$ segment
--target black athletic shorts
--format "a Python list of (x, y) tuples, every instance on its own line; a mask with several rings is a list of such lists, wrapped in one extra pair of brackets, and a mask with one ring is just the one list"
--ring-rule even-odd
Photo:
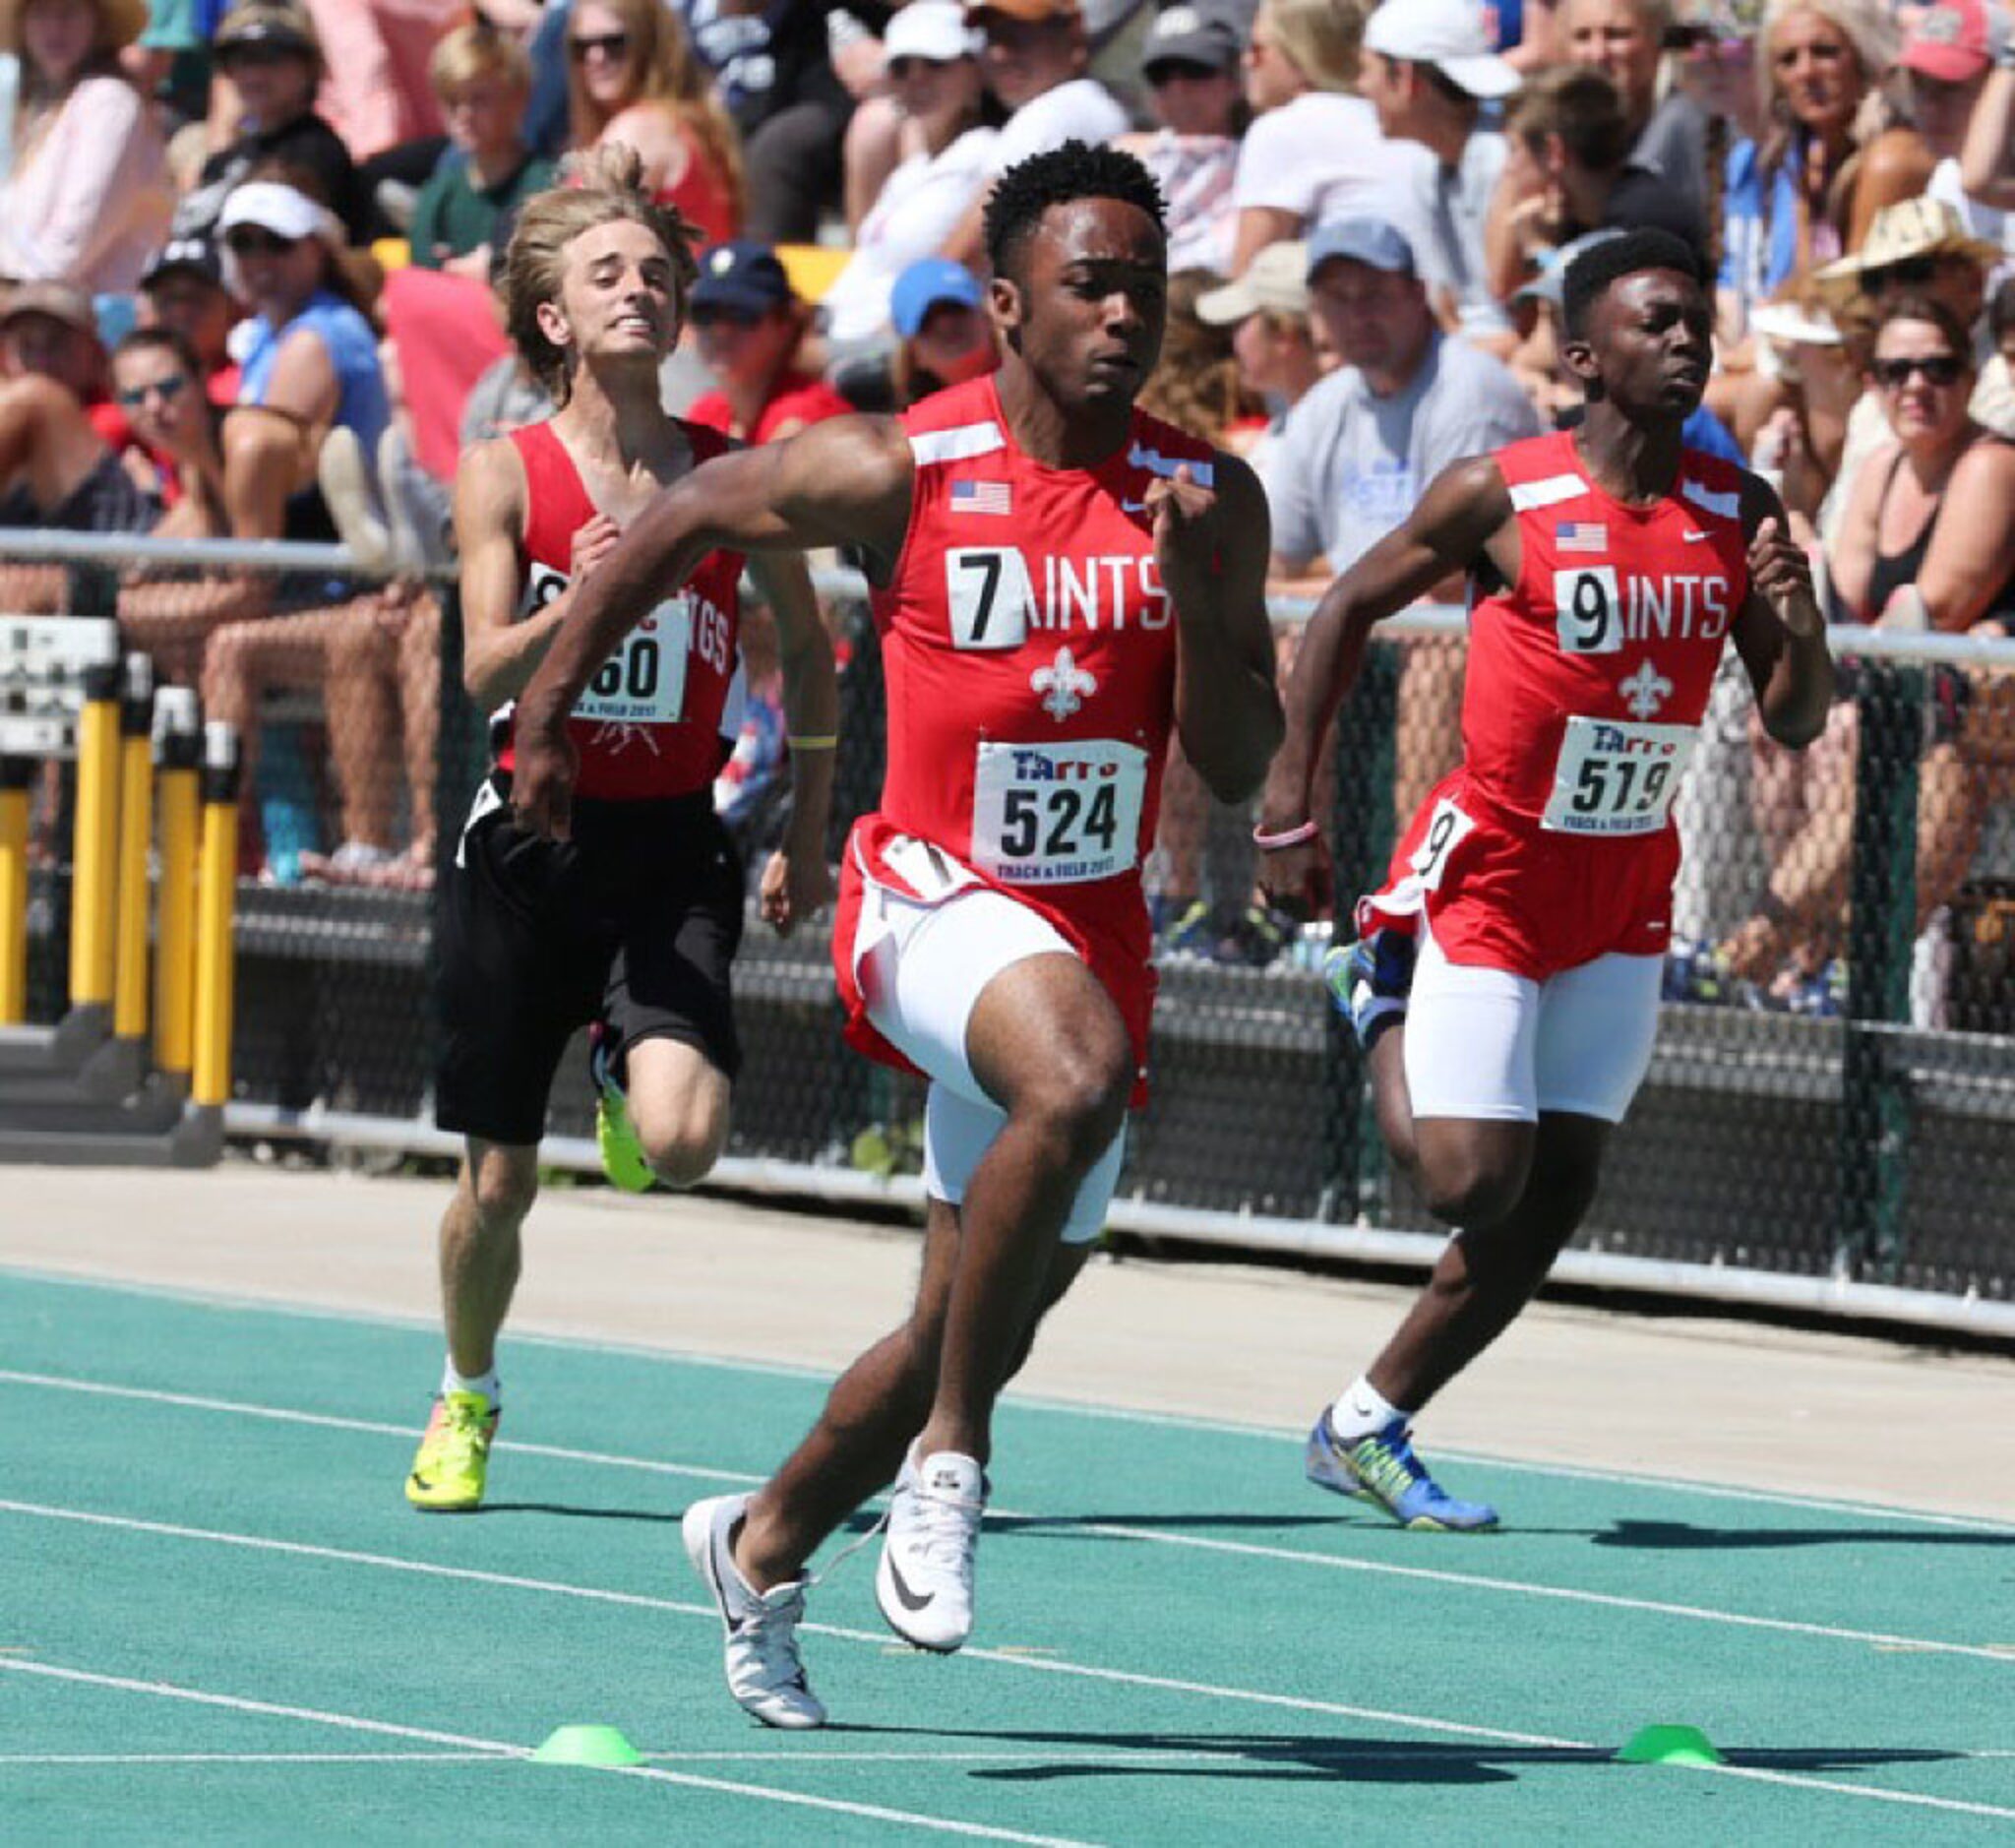
[(741, 1064), (732, 1012), (730, 968), (743, 927), (743, 875), (739, 857), (713, 811), (710, 790), (664, 802), (576, 802), (569, 843), (540, 840), (516, 824), (508, 803), (508, 777), (498, 775), (479, 793), (440, 894), (438, 1006), (444, 1036), (436, 1089), (436, 1121), (445, 1130), (506, 1144), (534, 1145), (543, 1136), (552, 1081), (570, 1037), (584, 1024), (602, 1021), (617, 1068), (630, 1045), (658, 1036), (690, 1043), (731, 1079)]

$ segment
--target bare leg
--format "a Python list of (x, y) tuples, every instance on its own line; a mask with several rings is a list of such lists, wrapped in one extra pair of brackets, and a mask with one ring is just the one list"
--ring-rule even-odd
[(398, 638), (397, 673), (406, 782), (411, 815), (411, 857), (431, 871), (436, 839), (435, 788), (440, 715), (440, 606), (430, 592), (420, 593)]
[(626, 1093), (631, 1119), (651, 1167), (665, 1184), (679, 1188), (693, 1187), (710, 1171), (725, 1147), (729, 1127), (732, 1082), (697, 1046), (672, 1038), (654, 1036), (631, 1045), (626, 1052)]
[[(1430, 1119), (1420, 1125), (1424, 1172), (1441, 1171), (1449, 1191), (1429, 1197), (1435, 1212), (1463, 1227), (1441, 1254), (1428, 1285), (1369, 1371), (1370, 1382), (1389, 1403), (1417, 1413), (1510, 1324), (1542, 1282), (1592, 1202), (1609, 1126), (1589, 1117), (1549, 1113), (1535, 1126)], [(1492, 1217), (1490, 1209), (1509, 1197), (1515, 1203)]]
[(440, 1226), (439, 1263), (450, 1358), (457, 1373), (471, 1379), (489, 1372), (495, 1363), (495, 1342), (509, 1310), (521, 1267), (520, 1228), (537, 1192), (536, 1147), (492, 1143), (470, 1137), (455, 1193)]
[[(753, 1498), (735, 1547), (735, 1564), (752, 1585), (762, 1590), (800, 1577), (814, 1551), (857, 1507), (894, 1477), (930, 1407), (939, 1369), (943, 1332), (960, 1243), (960, 1212), (944, 1201), (931, 1201), (923, 1262), (914, 1307), (908, 1320), (866, 1351), (834, 1385), (817, 1423), (772, 1478)], [(1042, 1316), (1064, 1295), (1089, 1256), (1089, 1246), (1055, 1246), (1033, 1317), (1022, 1325), (1009, 1359), (1008, 1378), (1025, 1361)]]
[(1041, 954), (1011, 965), (987, 984), (967, 1027), (967, 1054), (980, 1084), (1008, 1111), (1008, 1120), (970, 1176), (961, 1211), (962, 1236), (946, 1308), (936, 1393), (920, 1442), (924, 1452), (954, 1451), (985, 1464), (990, 1454), (992, 1407), (1040, 1306), (1042, 1288), (1077, 1187), (1121, 1131), (1132, 1080), (1133, 1059), (1125, 1026), (1105, 988), (1075, 956)]
[(342, 839), (389, 850), (393, 837), (394, 776), (385, 746), (396, 730), (395, 679), (397, 644), (381, 619), (377, 597), (365, 596), (331, 614), (326, 633), (327, 661), (323, 691), (330, 749), (340, 794)]

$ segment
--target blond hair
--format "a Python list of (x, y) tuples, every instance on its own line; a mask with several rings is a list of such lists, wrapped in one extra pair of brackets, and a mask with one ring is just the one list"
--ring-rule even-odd
[(1363, 33), (1370, 7), (1361, 0), (1265, 0), (1273, 43), (1314, 90), (1342, 92), (1354, 92), (1358, 83)]
[[(627, 63), (637, 87), (626, 107), (644, 101), (658, 104), (692, 139), (732, 202), (737, 220), (744, 202), (744, 175), (737, 131), (714, 93), (710, 78), (693, 50), (681, 21), (664, 0), (593, 0), (596, 5), (617, 16), (628, 44)], [(592, 148), (616, 112), (601, 109), (589, 95), (580, 66), (570, 57), (568, 68), (569, 130), (576, 149)]]
[(435, 46), (428, 63), (428, 81), (436, 96), (444, 100), (484, 78), (494, 79), (528, 94), (532, 81), (532, 66), (525, 48), (515, 38), (480, 19), (449, 31)]
[(620, 144), (564, 160), (559, 184), (528, 199), (519, 211), (505, 256), (503, 289), (507, 331), (523, 361), (556, 403), (564, 406), (571, 393), (572, 353), (552, 343), (538, 324), (538, 307), (560, 299), (568, 248), (584, 233), (608, 222), (629, 221), (642, 225), (658, 239), (671, 261), (681, 309), (697, 276), (698, 230), (675, 208), (655, 202), (642, 185), (643, 162), (636, 151)]

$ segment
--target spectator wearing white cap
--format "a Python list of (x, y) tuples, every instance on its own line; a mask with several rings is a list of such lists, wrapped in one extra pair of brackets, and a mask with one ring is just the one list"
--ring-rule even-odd
[(166, 230), (172, 204), (165, 150), (146, 101), (120, 73), (117, 59), (147, 22), (143, 0), (6, 0), (0, 7), (0, 51), (19, 56), (20, 89), (4, 184), (0, 184), (0, 278), (65, 282), (91, 292), (128, 292), (136, 284), (148, 255)]
[[(1409, 514), (1429, 482), (1450, 463), (1539, 433), (1541, 425), (1531, 402), (1506, 366), (1467, 341), (1444, 337), (1435, 318), (1407, 237), (1382, 218), (1353, 217), (1319, 227), (1307, 246), (1312, 310), (1342, 364), (1308, 393), (1291, 412), (1264, 481), (1273, 522), (1273, 587), (1290, 594), (1316, 594)], [(1395, 812), (1408, 816), (1459, 754), (1460, 652), (1454, 644), (1437, 641), (1409, 645), (1399, 692)], [(1436, 600), (1460, 601), (1460, 578), (1435, 587)]]
[[(1009, 166), (1074, 139), (1096, 146), (1115, 140), (1130, 127), (1125, 110), (1106, 88), (1088, 75), (1090, 44), (1080, 0), (969, 0), (965, 17), (982, 34), (981, 66), (987, 86), (1010, 115), (988, 154), (988, 189)], [(968, 267), (983, 266), (984, 194), (970, 205), (938, 253)]]
[(1409, 169), (1416, 188), (1412, 214), (1423, 267), (1441, 324), (1501, 353), (1513, 338), (1510, 323), (1489, 283), (1485, 263), (1485, 223), (1506, 159), (1504, 137), (1480, 125), (1483, 106), (1515, 92), (1521, 81), (1516, 69), (1494, 51), (1489, 28), (1477, 0), (1383, 0), (1366, 26), (1361, 86), (1385, 137), (1421, 144), (1434, 158)]
[(1150, 26), (1141, 53), (1141, 72), (1157, 126), (1154, 131), (1124, 136), (1116, 145), (1138, 158), (1154, 177), (1164, 197), (1171, 276), (1192, 269), (1229, 273), (1236, 233), (1235, 181), (1241, 136), (1249, 118), (1241, 74), (1244, 39), (1240, 16), (1228, 0), (1186, 1), (1160, 10)]
[(1425, 158), (1413, 146), (1386, 142), (1371, 104), (1356, 93), (1367, 6), (1360, 0), (1262, 0), (1251, 29), (1246, 55), (1246, 94), (1256, 115), (1242, 144), (1235, 188), (1238, 221), (1231, 273), (1240, 275), (1262, 247), (1304, 236), (1312, 226), (1355, 214), (1388, 213), (1395, 183), (1410, 192), (1405, 173)]
[(983, 87), (978, 59), (981, 37), (954, 0), (914, 0), (894, 14), (883, 36), (885, 78), (903, 120), (904, 154), (854, 232), (852, 257), (822, 298), (824, 332), (837, 355), (869, 344), (885, 348), (893, 342), (888, 300), (894, 280), (909, 265), (934, 254), (951, 236), (989, 182), (997, 131), (982, 122)]

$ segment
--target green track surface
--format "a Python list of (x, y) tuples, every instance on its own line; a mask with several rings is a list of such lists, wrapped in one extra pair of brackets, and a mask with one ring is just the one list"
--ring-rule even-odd
[[(399, 1493), (440, 1355), (428, 1330), (0, 1273), (0, 1834), (9, 1841), (927, 1839), (931, 1823), (969, 1836), (1167, 1843), (1566, 1839), (1633, 1843), (2006, 1840), (2015, 1835), (2015, 1530), (1984, 1523), (1462, 1460), (1441, 1466), (1452, 1487), (1499, 1505), (1507, 1530), (1475, 1538), (1408, 1534), (1304, 1485), (1291, 1437), (1018, 1401), (1003, 1414), (973, 1647), (949, 1660), (913, 1654), (881, 1628), (867, 1553), (813, 1594), (807, 1663), (835, 1723), (821, 1734), (773, 1735), (744, 1718), (720, 1684), (718, 1626), (678, 1546), (679, 1510), (769, 1468), (816, 1410), (821, 1379), (550, 1340), (507, 1343), (507, 1410), (481, 1514), (420, 1517)], [(641, 1773), (538, 1765), (522, 1756), (567, 1722), (615, 1724), (649, 1757)], [(1727, 1771), (1617, 1765), (1611, 1755), (1642, 1725), (1699, 1725), (1731, 1760)]]

